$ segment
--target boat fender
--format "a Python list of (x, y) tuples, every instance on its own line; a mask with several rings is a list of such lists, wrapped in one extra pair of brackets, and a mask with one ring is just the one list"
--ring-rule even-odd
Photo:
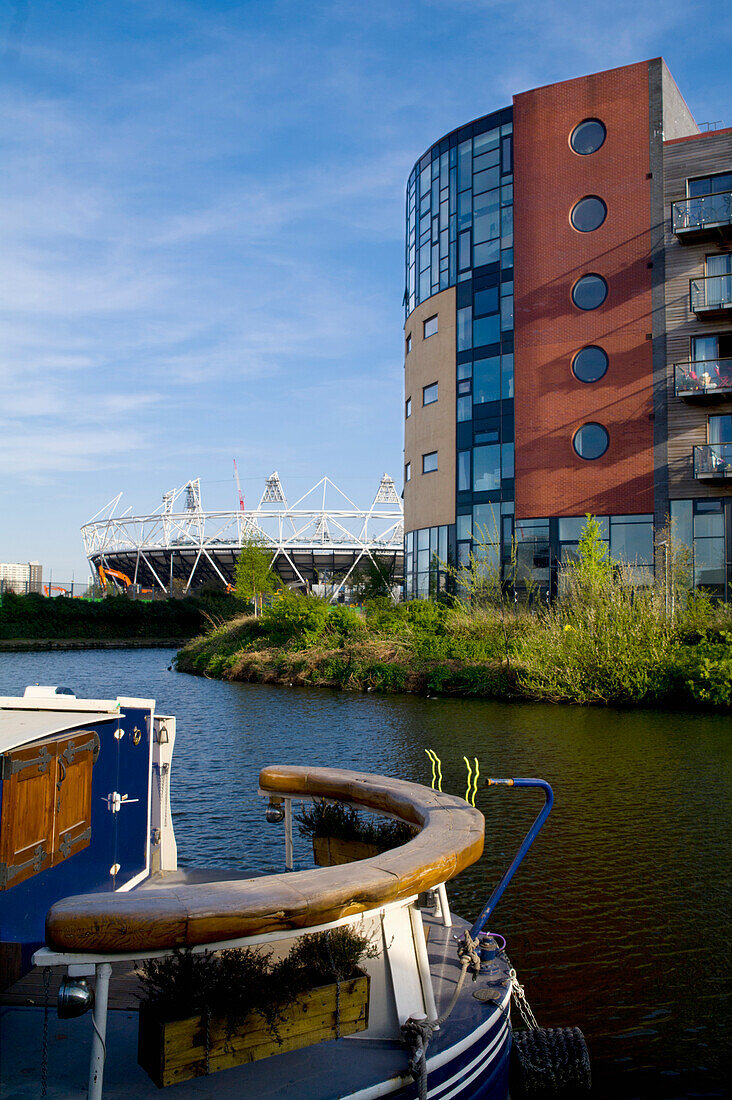
[(537, 1028), (514, 1030), (511, 1057), (511, 1075), (510, 1094), (513, 1100), (524, 1100), (530, 1098), (568, 1098), (586, 1096), (591, 1091), (591, 1074), (589, 1053), (583, 1033), (577, 1027), (557, 1028)]

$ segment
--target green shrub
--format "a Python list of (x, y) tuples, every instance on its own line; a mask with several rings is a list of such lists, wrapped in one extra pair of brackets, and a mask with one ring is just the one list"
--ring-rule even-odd
[(324, 601), (311, 596), (291, 593), (275, 601), (262, 612), (261, 621), (263, 630), (271, 645), (281, 646), (293, 643), (312, 644), (322, 632), (329, 612), (329, 607)]
[(313, 839), (321, 837), (357, 841), (378, 847), (380, 851), (390, 850), (408, 842), (419, 831), (402, 822), (366, 815), (354, 807), (347, 806), (342, 803), (327, 803), (321, 800), (301, 810), (295, 815), (300, 835)]
[(343, 606), (333, 606), (328, 610), (325, 621), (323, 633), (332, 636), (337, 640), (350, 641), (362, 638), (367, 634), (367, 626), (362, 617), (353, 609)]

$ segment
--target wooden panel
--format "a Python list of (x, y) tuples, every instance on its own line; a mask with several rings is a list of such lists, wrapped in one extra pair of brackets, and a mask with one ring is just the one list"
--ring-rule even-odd
[(99, 738), (94, 731), (76, 731), (73, 735), (37, 743), (5, 754), (0, 759), (3, 777), (0, 828), (0, 889), (9, 889), (51, 866), (63, 861), (89, 845), (91, 838), (91, 809), (92, 769), (99, 750)]
[(91, 731), (77, 731), (73, 736), (59, 741), (56, 747), (56, 799), (54, 827), (53, 861), (54, 865), (75, 854), (89, 845), (91, 840), (91, 801), (93, 764), (99, 749), (99, 738)]
[(0, 832), (0, 889), (9, 889), (50, 866), (52, 862), (55, 779), (55, 757), (52, 745), (41, 744), (14, 750), (2, 756), (3, 775)]
[(707, 417), (727, 410), (729, 406), (688, 401), (674, 395), (674, 364), (689, 361), (692, 337), (732, 333), (732, 324), (729, 319), (707, 320), (697, 318), (689, 307), (689, 280), (705, 275), (705, 256), (719, 252), (720, 246), (710, 241), (681, 244), (672, 231), (671, 203), (686, 198), (686, 180), (729, 170), (732, 165), (732, 131), (709, 132), (688, 139), (666, 142), (663, 150), (665, 190), (665, 285), (668, 416), (669, 495), (671, 499), (729, 496), (730, 488), (697, 480), (693, 477), (693, 446), (707, 444)]
[[(365, 1030), (368, 1024), (368, 977), (364, 976), (341, 983), (339, 993), (335, 983), (303, 993), (285, 1012), (285, 1019), (277, 1026), (280, 1042), (273, 1038), (264, 1020), (257, 1014), (250, 1015), (232, 1033), (224, 1018), (211, 1017), (208, 1028), (208, 1069), (209, 1073), (311, 1045), (323, 1041)], [(207, 1037), (201, 1016), (167, 1022), (158, 1020), (152, 1011), (143, 1005), (140, 1013), (138, 1061), (160, 1088), (206, 1074)]]

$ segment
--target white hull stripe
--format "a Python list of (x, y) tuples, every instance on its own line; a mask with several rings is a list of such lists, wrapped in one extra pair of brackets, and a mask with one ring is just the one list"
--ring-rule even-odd
[[(487, 1048), (479, 1053), (476, 1057), (453, 1076), (439, 1085), (433, 1090), (428, 1090), (428, 1098), (434, 1098), (439, 1097), (444, 1100), (459, 1094), (454, 1090), (443, 1095), (444, 1090), (458, 1082), (461, 1088), (468, 1083), (494, 1059), (498, 1047), (502, 1046), (508, 1030), (507, 1021)], [(477, 1065), (477, 1070), (470, 1077), (466, 1077)], [(428, 1074), (430, 1068), (428, 1063)]]
[[(462, 1088), (479, 1074), (495, 1056), (497, 1047), (501, 1046), (509, 1029), (507, 1016), (503, 1013), (503, 1024), (487, 1048), (483, 1049), (469, 1064), (463, 1067), (452, 1077), (436, 1086), (428, 1092), (428, 1097), (438, 1100), (447, 1100), (451, 1097), (458, 1096)], [(468, 1048), (475, 1045), (495, 1024), (497, 1013), (493, 1012), (489, 1019), (467, 1037), (447, 1050), (427, 1061), (428, 1078), (430, 1073), (455, 1060)], [(378, 1083), (365, 1089), (346, 1095), (342, 1100), (376, 1100), (381, 1097), (390, 1096), (413, 1083), (410, 1074), (404, 1074)], [(445, 1094), (443, 1090), (450, 1087), (459, 1081), (458, 1089)], [(476, 1072), (467, 1080), (462, 1079), (480, 1062)]]

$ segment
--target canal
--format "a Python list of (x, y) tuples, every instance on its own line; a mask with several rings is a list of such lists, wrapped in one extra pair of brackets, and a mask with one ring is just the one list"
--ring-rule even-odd
[[(319, 764), (378, 772), (429, 783), (431, 771), (424, 749), (433, 749), (443, 761), (443, 789), (463, 795), (467, 781), (463, 756), (478, 757), (482, 776), (542, 776), (555, 790), (554, 812), (496, 911), (493, 928), (507, 936), (509, 952), (539, 1022), (547, 1026), (580, 1025), (592, 1052), (596, 1097), (605, 1100), (726, 1096), (728, 1062), (726, 985), (728, 969), (727, 856), (730, 813), (730, 718), (717, 715), (606, 710), (368, 695), (209, 681), (171, 672), (172, 649), (0, 654), (0, 694), (20, 694), (28, 683), (61, 684), (86, 697), (142, 696), (157, 699), (157, 711), (178, 716), (178, 735), (171, 786), (180, 865), (280, 868), (282, 860), (282, 829), (264, 824), (263, 805), (256, 795), (258, 771), (266, 763)], [(450, 890), (454, 910), (474, 918), (514, 853), (539, 804), (539, 795), (513, 789), (482, 789), (477, 802), (487, 821), (486, 854)], [(307, 861), (306, 844), (298, 841), (295, 858)]]

